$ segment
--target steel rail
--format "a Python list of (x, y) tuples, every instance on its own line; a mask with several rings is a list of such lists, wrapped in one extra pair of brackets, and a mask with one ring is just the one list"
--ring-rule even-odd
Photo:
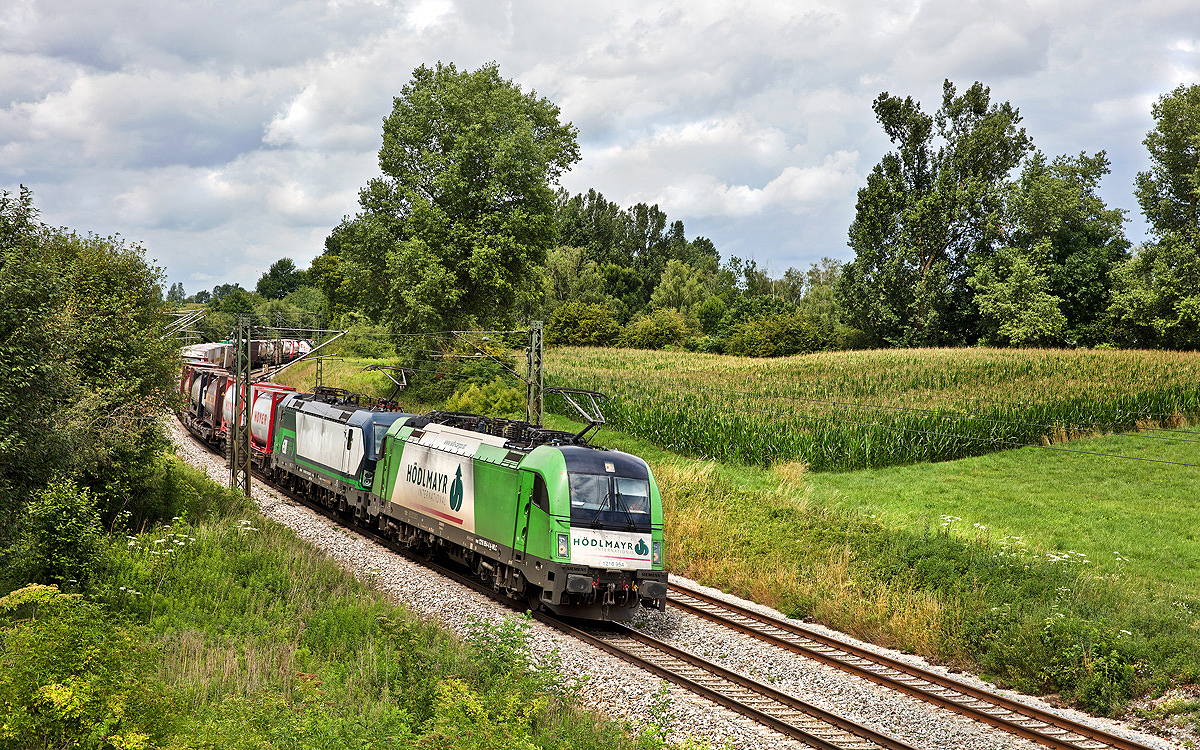
[[(1148, 746), (1088, 726), (960, 681), (854, 645), (791, 622), (787, 622), (672, 582), (668, 603), (681, 610), (723, 625), (773, 645), (838, 668), (855, 675), (1058, 750), (1097, 750), (1096, 742), (1120, 750), (1152, 750)], [(710, 608), (724, 609), (736, 617), (723, 616)], [(683, 601), (678, 597), (689, 597), (700, 605)]]
[[(557, 629), (689, 690), (786, 735), (820, 750), (844, 750), (852, 746), (861, 746), (860, 740), (888, 750), (914, 750), (911, 746), (892, 736), (875, 731), (772, 688), (687, 651), (672, 646), (627, 626), (616, 623), (604, 624), (621, 638), (644, 647), (642, 652), (553, 618), (535, 613), (536, 618)], [(706, 672), (717, 680), (717, 684), (725, 683), (724, 690), (702, 682), (679, 668), (679, 663)], [(750, 699), (777, 704), (774, 710), (757, 707), (737, 697), (727, 686), (735, 686), (750, 694)], [(804, 715), (826, 726), (824, 730), (794, 724), (796, 714)], [(645, 655), (646, 650), (667, 657), (658, 659)], [(836, 733), (841, 733), (842, 739), (830, 739)]]

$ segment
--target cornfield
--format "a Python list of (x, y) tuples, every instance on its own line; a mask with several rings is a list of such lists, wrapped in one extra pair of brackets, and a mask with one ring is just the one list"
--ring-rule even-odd
[[(1194, 353), (1147, 351), (952, 349), (883, 350), (823, 353), (770, 360), (690, 353), (566, 347), (546, 352), (547, 383), (604, 392), (604, 411), (610, 425), (674, 452), (761, 466), (800, 459), (814, 470), (845, 470), (961, 458), (1026, 445), (1054, 446), (1077, 438), (1116, 432), (1143, 431), (1156, 435), (1200, 420), (1200, 356)], [(546, 407), (568, 413), (552, 397)]]

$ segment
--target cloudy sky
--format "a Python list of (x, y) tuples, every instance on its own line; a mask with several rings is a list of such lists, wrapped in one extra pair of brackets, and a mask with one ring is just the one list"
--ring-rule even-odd
[(6, 0), (0, 8), (0, 189), (31, 188), (46, 223), (137, 241), (189, 293), (234, 281), (250, 289), (272, 262), (286, 255), (305, 268), (338, 220), (357, 211), (357, 190), (376, 174), (382, 120), (415, 66), (443, 61), (471, 70), (496, 60), (502, 75), (552, 100), (578, 129), (583, 158), (561, 182), (572, 193), (594, 188), (622, 206), (655, 202), (691, 236), (709, 236), (725, 257), (753, 258), (776, 273), (829, 256), (851, 259), (845, 240), (858, 187), (889, 146), (869, 107), (879, 92), (913, 96), (934, 112), (946, 77), (963, 89), (978, 79), (1019, 108), (1036, 146), (1049, 155), (1106, 151), (1113, 165), (1101, 193), (1110, 204), (1128, 210), (1130, 239), (1140, 240), (1145, 229), (1131, 191), (1135, 173), (1148, 165), (1143, 145), (1154, 99), (1182, 83), (1200, 83), (1200, 15), (1193, 0), (1150, 0), (1146, 2), (907, 0), (732, 2), (649, 0), (592, 4), (517, 0), (241, 0), (237, 2)]

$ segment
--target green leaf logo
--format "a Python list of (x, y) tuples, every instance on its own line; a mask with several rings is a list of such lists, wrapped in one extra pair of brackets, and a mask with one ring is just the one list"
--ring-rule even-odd
[(456, 512), (461, 509), (463, 502), (463, 488), (461, 464), (456, 471), (456, 475), (451, 487), (449, 501), (452, 510)]
[(639, 539), (634, 552), (640, 556), (648, 555), (649, 549), (644, 540)]

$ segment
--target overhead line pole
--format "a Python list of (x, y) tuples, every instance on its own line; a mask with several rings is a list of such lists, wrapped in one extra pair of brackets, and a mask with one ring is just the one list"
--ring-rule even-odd
[(245, 317), (239, 316), (234, 347), (235, 371), (235, 386), (233, 428), (230, 435), (230, 486), (232, 490), (241, 487), (246, 497), (251, 497), (251, 477), (250, 428), (249, 424), (251, 396), (250, 392), (251, 372), (250, 341), (252, 329)]
[(527, 422), (542, 427), (543, 419), (544, 362), (543, 351), (543, 321), (534, 321), (531, 325), (529, 331), (529, 343), (526, 351), (527, 357)]

